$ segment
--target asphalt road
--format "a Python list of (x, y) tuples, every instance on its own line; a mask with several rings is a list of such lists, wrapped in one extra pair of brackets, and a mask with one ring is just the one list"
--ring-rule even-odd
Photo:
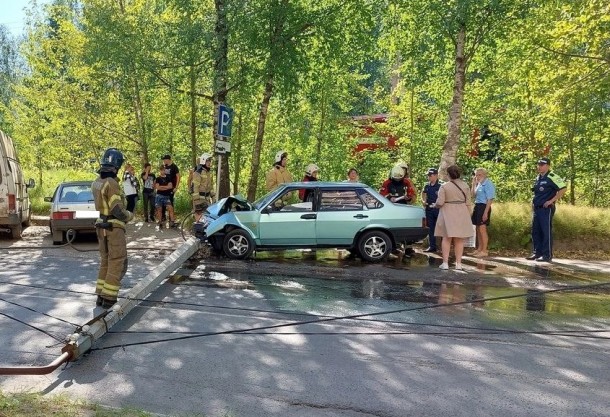
[[(117, 407), (133, 407), (164, 415), (254, 416), (609, 416), (610, 305), (606, 289), (549, 294), (540, 308), (529, 308), (525, 301), (501, 300), (471, 305), (421, 309), (426, 306), (501, 295), (525, 294), (526, 289), (560, 289), (567, 286), (609, 281), (607, 264), (560, 261), (547, 269), (512, 259), (496, 259), (489, 263), (469, 262), (466, 273), (438, 271), (434, 261), (417, 255), (410, 263), (395, 259), (381, 266), (369, 266), (324, 252), (316, 255), (289, 252), (281, 257), (262, 255), (254, 261), (232, 263), (217, 258), (187, 264), (99, 341), (90, 354), (47, 376), (0, 376), (0, 388), (5, 391), (31, 391), (60, 394)], [(0, 362), (7, 365), (45, 365), (60, 353), (58, 340), (95, 315), (93, 288), (97, 265), (94, 241), (79, 241), (77, 246), (90, 252), (79, 252), (69, 248), (39, 248), (52, 243), (43, 232), (29, 234), (21, 243), (0, 240)], [(123, 286), (127, 290), (151, 270), (181, 241), (175, 231), (155, 232), (141, 224), (131, 230), (130, 267)], [(331, 318), (373, 312), (379, 315), (346, 320)], [(378, 314), (390, 310), (407, 310), (388, 315)]]

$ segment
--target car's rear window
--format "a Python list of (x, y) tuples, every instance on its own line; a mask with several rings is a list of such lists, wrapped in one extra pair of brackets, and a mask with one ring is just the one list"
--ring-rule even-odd
[(355, 190), (324, 190), (321, 192), (320, 207), (320, 211), (331, 211), (354, 210), (363, 210), (363, 204)]
[(61, 193), (59, 199), (60, 202), (86, 202), (93, 201), (93, 197), (90, 185), (71, 185), (62, 187)]
[(383, 203), (382, 203), (376, 198), (368, 192), (366, 190), (362, 189), (363, 190), (358, 190), (359, 192), (360, 197), (368, 209), (375, 209), (383, 207)]

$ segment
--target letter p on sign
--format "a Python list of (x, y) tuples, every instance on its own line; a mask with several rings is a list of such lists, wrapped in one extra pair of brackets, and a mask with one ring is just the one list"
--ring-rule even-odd
[(218, 136), (227, 137), (231, 137), (231, 128), (233, 116), (233, 110), (229, 107), (223, 104), (219, 104), (218, 119), (218, 125), (217, 132)]

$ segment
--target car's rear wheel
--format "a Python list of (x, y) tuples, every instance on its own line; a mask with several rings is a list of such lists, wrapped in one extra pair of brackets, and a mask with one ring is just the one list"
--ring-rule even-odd
[(374, 231), (369, 231), (362, 234), (358, 241), (358, 250), (360, 255), (365, 261), (372, 262), (379, 262), (386, 258), (390, 252), (392, 247), (391, 241), (388, 235), (384, 231), (372, 230)]
[(223, 250), (226, 256), (233, 259), (244, 259), (250, 256), (254, 249), (254, 242), (245, 230), (239, 229), (234, 229), (225, 236), (223, 243)]

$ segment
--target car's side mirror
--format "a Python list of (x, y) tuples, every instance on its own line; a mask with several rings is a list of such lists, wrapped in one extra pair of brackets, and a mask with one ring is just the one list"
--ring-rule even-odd
[(273, 210), (273, 205), (271, 204), (267, 206), (261, 211), (261, 212), (265, 214), (268, 214), (272, 212)]
[(26, 188), (33, 188), (35, 187), (35, 183), (34, 179), (30, 178), (27, 184), (26, 183)]
[(44, 201), (47, 202), (51, 203), (52, 201), (52, 197), (44, 197)]

